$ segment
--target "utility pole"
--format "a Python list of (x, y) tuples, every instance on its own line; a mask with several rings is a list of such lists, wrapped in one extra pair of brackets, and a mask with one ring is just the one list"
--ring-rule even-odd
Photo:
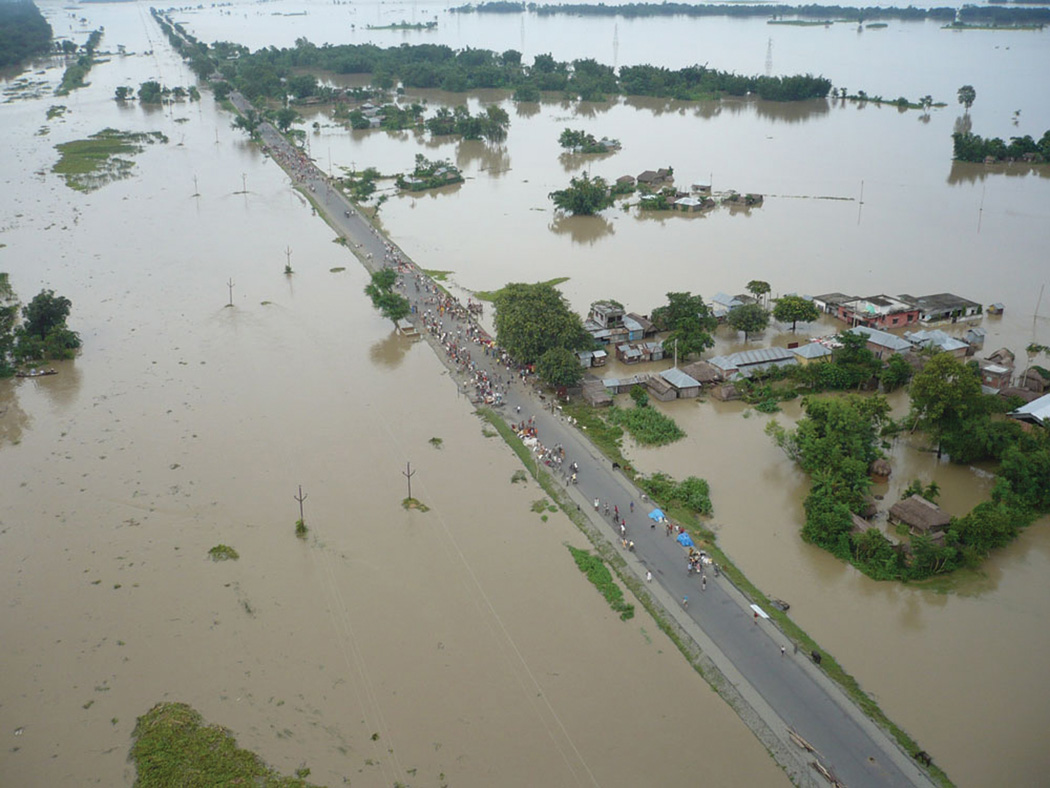
[(232, 293), (234, 285), (232, 278), (230, 278), (227, 283), (229, 290), (229, 301), (228, 306), (232, 308), (233, 304)]
[(198, 184), (198, 177), (195, 173), (193, 177), (195, 191), (193, 197), (200, 197), (199, 191)]
[(246, 182), (246, 173), (242, 173), (242, 192), (243, 194), (247, 194)]
[(292, 497), (299, 503), (300, 513), (300, 517), (299, 519), (301, 523), (305, 523), (304, 514), (303, 503), (308, 496), (302, 492), (301, 483), (298, 487), (298, 495)]
[(412, 499), (411, 486), (411, 477), (415, 475), (416, 472), (411, 470), (410, 463), (409, 461), (406, 465), (406, 471), (401, 473), (406, 477), (407, 482), (408, 494), (408, 499)]
[(285, 274), (292, 274), (292, 269), (290, 263), (291, 250), (289, 245), (285, 250), (286, 256), (286, 261)]

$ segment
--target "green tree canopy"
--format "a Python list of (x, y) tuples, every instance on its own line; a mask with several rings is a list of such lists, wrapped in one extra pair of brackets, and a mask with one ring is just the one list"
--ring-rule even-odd
[(369, 284), (364, 288), (364, 292), (370, 297), (374, 307), (380, 311), (385, 317), (395, 322), (408, 316), (412, 310), (407, 298), (392, 291), (398, 277), (394, 269), (383, 269), (373, 273)]
[(163, 89), (159, 82), (150, 80), (140, 84), (138, 95), (140, 102), (144, 104), (157, 104), (161, 103), (163, 95)]
[(922, 429), (937, 442), (939, 452), (944, 441), (958, 434), (973, 417), (987, 413), (987, 407), (978, 375), (974, 370), (947, 353), (939, 353), (929, 360), (923, 370), (914, 376), (910, 389), (913, 423)]
[(811, 322), (819, 318), (820, 312), (813, 302), (798, 296), (791, 295), (781, 297), (776, 303), (773, 310), (773, 317), (780, 322), (792, 322), (792, 332), (794, 332), (798, 321)]
[(583, 328), (580, 316), (571, 311), (565, 298), (553, 285), (546, 283), (527, 284), (523, 283), (512, 283), (499, 290), (494, 299), (497, 342), (519, 362), (533, 364), (550, 349), (559, 347), (572, 352), (590, 346), (590, 338)]
[(688, 292), (667, 292), (668, 304), (654, 309), (652, 313), (652, 320), (659, 329), (670, 332), (662, 344), (666, 352), (674, 352), (676, 348), (679, 357), (684, 358), (694, 354), (698, 355), (715, 344), (711, 334), (717, 326), (717, 322), (700, 294), (694, 295)]
[(972, 85), (964, 85), (958, 89), (958, 102), (964, 106), (967, 113), (976, 99), (976, 92)]
[(587, 173), (580, 177), (572, 177), (568, 188), (552, 192), (548, 196), (558, 209), (577, 215), (592, 215), (612, 205), (614, 199), (605, 180), (600, 177), (591, 178)]
[(750, 334), (761, 331), (769, 325), (769, 313), (760, 304), (752, 303), (742, 305), (731, 309), (727, 317), (727, 321), (730, 326), (738, 331), (742, 331), (745, 335), (745, 343), (748, 339)]
[(46, 289), (33, 298), (31, 302), (22, 309), (22, 314), (24, 321), (24, 330), (29, 335), (38, 337), (43, 341), (51, 330), (59, 326), (63, 326), (71, 310), (72, 305), (69, 299), (62, 296), (55, 296), (54, 291)]
[(540, 379), (549, 385), (556, 388), (576, 386), (583, 378), (583, 369), (577, 356), (570, 350), (563, 347), (552, 347), (541, 355), (536, 364), (536, 372)]
[(745, 288), (757, 299), (761, 300), (772, 291), (769, 283), (762, 280), (750, 280)]
[(9, 275), (5, 272), (0, 272), (0, 378), (9, 377), (14, 370), (11, 364), (11, 355), (13, 351), (15, 342), (15, 329), (18, 316), (19, 304), (9, 281)]
[(274, 121), (276, 125), (281, 132), (287, 133), (293, 123), (303, 120), (297, 111), (286, 106), (285, 108), (278, 109), (274, 115)]

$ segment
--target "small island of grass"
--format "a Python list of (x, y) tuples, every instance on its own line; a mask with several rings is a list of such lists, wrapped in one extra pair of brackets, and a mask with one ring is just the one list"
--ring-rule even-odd
[(180, 785), (254, 785), (269, 788), (307, 788), (311, 785), (299, 777), (284, 776), (265, 764), (256, 754), (238, 747), (230, 731), (218, 725), (207, 725), (199, 713), (185, 703), (160, 703), (138, 719), (132, 735), (133, 741), (130, 757), (136, 768), (135, 785), (139, 788), (159, 788)]
[(128, 177), (134, 165), (129, 159), (120, 157), (140, 153), (145, 145), (159, 142), (166, 143), (169, 139), (161, 132), (132, 133), (108, 128), (83, 140), (76, 140), (55, 145), (61, 156), (52, 168), (52, 172), (63, 176), (68, 187), (85, 192), (93, 191), (112, 181)]

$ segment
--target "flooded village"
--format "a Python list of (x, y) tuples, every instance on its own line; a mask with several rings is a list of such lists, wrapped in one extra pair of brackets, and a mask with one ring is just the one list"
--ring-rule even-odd
[[(195, 79), (140, 4), (40, 5), (57, 35), (78, 41), (104, 26), (103, 47), (114, 53), (92, 67), (88, 85), (60, 99), (53, 96), (66, 62), (45, 58), (22, 75), (5, 75), (0, 265), (24, 302), (51, 287), (73, 301), (69, 323), (84, 343), (74, 361), (47, 362), (56, 373), (0, 381), (0, 565), (5, 599), (0, 770), (13, 784), (134, 783), (127, 757), (135, 720), (160, 701), (185, 701), (282, 772), (322, 785), (786, 784), (770, 743), (709, 688), (628, 588), (625, 623), (578, 570), (565, 547), (594, 548), (531, 478), (520, 480), (523, 465), (469, 402), (468, 377), (407, 328), (400, 332), (368, 304), (369, 263), (310, 193), (243, 132), (206, 89), (202, 101), (149, 106), (112, 100), (116, 88)], [(500, 105), (512, 120), (504, 143), (347, 128), (321, 106), (300, 108), (306, 153), (319, 172), (412, 172), (412, 161), (446, 162), (464, 181), (437, 189), (380, 190), (389, 196), (370, 220), (437, 290), (417, 295), (406, 273), (400, 293), (477, 303), (477, 294), (509, 283), (562, 280), (559, 288), (598, 344), (576, 358), (586, 375), (580, 399), (625, 406), (638, 385), (686, 437), (662, 448), (622, 442), (635, 471), (709, 482), (717, 546), (763, 594), (790, 602), (790, 615), (958, 785), (1035, 784), (1048, 767), (1042, 739), (1050, 720), (1037, 655), (1050, 647), (1050, 534), (1044, 517), (973, 570), (939, 585), (878, 582), (799, 537), (809, 479), (764, 433), (773, 418), (790, 426), (802, 417), (799, 399), (768, 415), (741, 395), (758, 371), (830, 363), (841, 332), (856, 332), (883, 363), (898, 355), (917, 368), (936, 349), (977, 365), (984, 391), (1028, 401), (1013, 417), (1041, 430), (1047, 359), (1025, 349), (1048, 341), (1043, 282), (1050, 181), (1040, 170), (951, 162), (955, 88), (975, 83), (979, 96), (970, 113), (976, 132), (1006, 134), (1012, 111), (1023, 106), (1018, 133), (1044, 129), (1047, 109), (1002, 86), (1015, 68), (1038, 68), (1046, 53), (1046, 32), (943, 32), (930, 23), (892, 23), (889, 30), (767, 28), (762, 22), (441, 17), (436, 29), (381, 30), (417, 11), (409, 6), (308, 4), (274, 18), (276, 6), (250, 3), (174, 12), (202, 40), (291, 47), (301, 35), (319, 44), (339, 31), (380, 44), (433, 42), (679, 67), (694, 60), (699, 39), (718, 68), (823, 72), (855, 87), (930, 93), (954, 106), (919, 115), (834, 101), (513, 101), (498, 91), (410, 90), (396, 101), (433, 107)], [(950, 463), (920, 433), (897, 433), (882, 447), (891, 473), (874, 481), (877, 511), (868, 521), (898, 541), (939, 532), (992, 494), (995, 467)], [(681, 618), (681, 591), (690, 582), (688, 613), (732, 591), (724, 578), (686, 576), (685, 550), (650, 528), (641, 498), (625, 520), (638, 549), (624, 559)], [(75, 192), (53, 173), (55, 146), (109, 128), (168, 136), (136, 155), (129, 177)], [(638, 195), (594, 217), (559, 215), (546, 196), (585, 170), (614, 184), (674, 162), (673, 209), (643, 210)], [(714, 347), (677, 360), (651, 319), (668, 292), (699, 292), (718, 322)], [(745, 335), (728, 323), (732, 310), (796, 294), (820, 312)], [(771, 640), (767, 660), (827, 669), (747, 612), (738, 635), (746, 646)], [(618, 473), (563, 419), (539, 432), (587, 470)], [(580, 126), (623, 142), (603, 158), (559, 157), (559, 131)], [(507, 420), (540, 420), (546, 401), (511, 382)], [(922, 84), (916, 52), (953, 64), (941, 83)], [(914, 496), (901, 500), (914, 478), (939, 485), (938, 512)], [(896, 418), (909, 412), (904, 390), (887, 395)], [(602, 497), (625, 508), (630, 487), (612, 486)], [(241, 557), (214, 563), (208, 550), (230, 544)], [(656, 557), (682, 555), (680, 571), (661, 573)], [(698, 209), (739, 188), (729, 210)], [(302, 484), (306, 539), (295, 538)], [(491, 364), (474, 340), (450, 340)], [(359, 76), (326, 75), (332, 85), (355, 86)], [(474, 319), (494, 336), (490, 306)], [(767, 280), (771, 292), (745, 292), (751, 280)], [(430, 511), (402, 508), (409, 493)]]

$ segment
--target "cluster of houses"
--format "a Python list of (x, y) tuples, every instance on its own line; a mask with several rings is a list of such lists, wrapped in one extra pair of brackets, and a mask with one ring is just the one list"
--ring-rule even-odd
[[(894, 297), (883, 294), (865, 297), (849, 296), (838, 292), (814, 296), (812, 300), (819, 310), (853, 326), (865, 326), (878, 329), (895, 328), (920, 323), (972, 321), (980, 320), (982, 313), (982, 304), (948, 293), (942, 293), (917, 297), (905, 294)], [(1002, 314), (1002, 305), (996, 305), (998, 314)]]
[[(848, 330), (865, 337), (867, 348), (881, 361), (900, 354), (917, 368), (922, 365), (921, 353), (924, 349), (948, 353), (959, 359), (975, 357), (984, 393), (1014, 396), (1030, 402), (1050, 390), (1050, 372), (1033, 365), (1016, 377), (1014, 353), (1003, 347), (981, 359), (974, 356), (984, 347), (986, 332), (981, 326), (969, 326), (961, 338), (936, 328), (920, 328), (897, 335), (868, 324), (902, 325), (944, 321), (970, 320), (980, 315), (981, 305), (947, 293), (917, 298), (903, 296), (892, 300), (884, 296), (863, 299), (843, 297), (837, 301), (828, 295), (813, 298), (818, 307), (833, 314), (830, 304), (851, 314), (854, 309), (868, 317), (868, 322), (847, 319), (854, 326)], [(645, 386), (652, 397), (660, 401), (696, 397), (706, 387), (716, 399), (731, 400), (739, 397), (735, 383), (762, 375), (772, 368), (830, 362), (838, 342), (832, 336), (780, 347), (765, 347), (716, 356), (660, 372), (635, 374), (624, 378), (593, 378), (584, 386), (584, 397), (594, 405), (609, 404), (614, 394), (627, 392), (635, 385)], [(666, 351), (656, 337), (657, 329), (646, 316), (627, 312), (622, 305), (611, 301), (593, 302), (583, 326), (603, 349), (577, 353), (581, 365), (587, 369), (605, 367), (611, 352), (625, 366), (665, 359)], [(742, 304), (756, 302), (751, 296), (718, 294), (709, 303), (713, 314), (720, 319)], [(895, 314), (908, 323), (893, 323)], [(890, 311), (894, 304), (900, 305), (900, 311)]]
[(733, 190), (714, 194), (709, 183), (697, 182), (692, 184), (689, 191), (674, 190), (673, 172), (668, 167), (655, 170), (647, 170), (635, 176), (625, 175), (618, 178), (615, 183), (622, 189), (638, 189), (644, 192), (640, 198), (643, 205), (647, 202), (658, 201), (669, 209), (684, 212), (693, 212), (712, 209), (720, 204), (738, 207), (751, 207), (761, 205), (764, 200), (764, 195), (752, 193), (741, 194)]

